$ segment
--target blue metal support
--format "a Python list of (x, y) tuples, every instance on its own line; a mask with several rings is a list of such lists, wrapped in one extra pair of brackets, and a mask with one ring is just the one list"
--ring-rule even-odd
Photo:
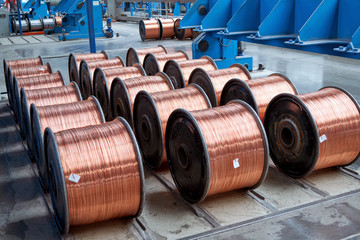
[(93, 11), (93, 1), (91, 0), (86, 0), (87, 10), (88, 26), (89, 36), (90, 52), (92, 53), (96, 53), (96, 48), (94, 24)]
[(20, 1), (18, 0), (17, 3), (17, 12), (19, 24), (19, 31), (21, 36), (23, 35), (22, 28), (21, 20), (20, 7)]
[(22, 7), (23, 12), (29, 12), (29, 18), (32, 19), (38, 19), (42, 18), (47, 17), (49, 16), (48, 7), (44, 0), (30, 0), (24, 4), (23, 9)]

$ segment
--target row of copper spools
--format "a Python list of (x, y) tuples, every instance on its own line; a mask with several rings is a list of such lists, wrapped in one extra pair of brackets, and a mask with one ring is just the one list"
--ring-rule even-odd
[(164, 39), (169, 39), (176, 38), (180, 40), (188, 39), (192, 39), (196, 38), (199, 34), (199, 32), (196, 32), (192, 29), (180, 29), (180, 23), (181, 19), (176, 19), (170, 18), (166, 19), (163, 18), (142, 20), (139, 23), (139, 30), (140, 38), (144, 41), (150, 39), (158, 39), (156, 40)]
[[(328, 87), (313, 93), (299, 95), (290, 80), (278, 73), (264, 78), (252, 79), (246, 68), (237, 63), (226, 69), (218, 69), (210, 57), (190, 61), (184, 52), (169, 53), (162, 47), (144, 49), (129, 49), (126, 61), (127, 67), (120, 66), (106, 68), (106, 53), (88, 55), (71, 55), (69, 59), (70, 79), (77, 75), (71, 71), (73, 64), (79, 73), (83, 64), (103, 67), (91, 68), (93, 92), (97, 96), (108, 120), (120, 115), (129, 122), (118, 118), (108, 123), (101, 123), (94, 126), (57, 132), (55, 125), (45, 131), (44, 149), (56, 217), (62, 230), (66, 232), (70, 225), (84, 224), (112, 218), (139, 214), (144, 197), (141, 155), (145, 164), (154, 169), (168, 166), (181, 195), (189, 202), (196, 203), (211, 195), (238, 189), (256, 188), (265, 179), (270, 155), (278, 168), (290, 177), (303, 177), (318, 169), (349, 164), (357, 159), (360, 149), (360, 119), (359, 106), (349, 93), (338, 88)], [(122, 195), (119, 205), (131, 197), (136, 199), (131, 206), (127, 206), (128, 212), (123, 209), (113, 212), (104, 212), (110, 205), (100, 204), (95, 196), (81, 208), (75, 198), (90, 190), (101, 196), (116, 198), (112, 193), (115, 187)], [(58, 122), (62, 112), (70, 112), (66, 121), (73, 121), (81, 117), (90, 122), (90, 118), (79, 109), (66, 104), (63, 109), (49, 106), (48, 113), (39, 113), (40, 123), (42, 117), (54, 112)], [(107, 182), (109, 169), (119, 174), (118, 182), (103, 186)], [(91, 114), (104, 122), (99, 105)], [(96, 205), (93, 218), (85, 218), (86, 211)], [(33, 129), (46, 129), (34, 119)], [(147, 70), (147, 61), (156, 66), (154, 72)], [(105, 84), (105, 91), (100, 90), (94, 82)], [(100, 182), (96, 187), (89, 183), (96, 180)], [(122, 131), (112, 129), (116, 126), (122, 126)], [(119, 166), (134, 167), (130, 171)], [(97, 102), (94, 97), (85, 101)], [(133, 137), (131, 127), (137, 139)], [(135, 175), (132, 179), (125, 178)]]

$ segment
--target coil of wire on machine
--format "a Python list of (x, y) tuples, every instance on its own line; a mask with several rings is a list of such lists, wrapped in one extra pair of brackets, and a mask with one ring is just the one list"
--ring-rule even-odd
[(113, 80), (117, 77), (123, 80), (135, 77), (146, 76), (146, 74), (144, 70), (140, 64), (135, 64), (131, 67), (115, 68), (111, 68), (105, 69), (97, 68), (94, 73), (93, 86), (94, 94), (98, 99), (103, 110), (106, 119), (110, 121), (112, 117), (110, 105), (110, 88)]
[(13, 78), (15, 77), (19, 79), (19, 78), (37, 76), (50, 74), (52, 73), (52, 69), (49, 63), (46, 64), (46, 65), (27, 67), (13, 69), (9, 68), (8, 76), (9, 78), (9, 83), (10, 91), (8, 92), (9, 96), (9, 99), (11, 103), (11, 106), (15, 106), (14, 100), (14, 87)]
[(115, 218), (128, 217), (135, 217), (141, 214), (145, 198), (144, 175), (141, 156), (136, 140), (128, 124), (124, 119), (117, 118), (108, 123), (63, 131), (54, 134), (48, 127), (45, 132), (45, 147), (46, 157), (49, 161), (50, 193), (56, 221), (60, 232), (67, 233), (70, 226), (83, 225)]
[(174, 19), (171, 18), (167, 19), (160, 18), (158, 19), (160, 26), (160, 39), (173, 38), (175, 37), (174, 26)]
[(181, 19), (176, 19), (174, 25), (174, 30), (176, 38), (180, 40), (189, 39), (193, 38), (193, 30), (191, 29), (179, 29), (180, 25), (180, 23)]
[(165, 65), (163, 70), (170, 78), (175, 88), (182, 88), (188, 85), (189, 78), (193, 70), (197, 68), (202, 68), (206, 71), (208, 71), (217, 70), (217, 66), (213, 59), (207, 56), (204, 56), (199, 59), (180, 61), (178, 62), (173, 60), (169, 60)]
[(71, 53), (69, 56), (68, 61), (68, 69), (70, 82), (75, 81), (80, 87), (79, 67), (82, 59), (88, 62), (103, 60), (109, 59), (108, 58), (108, 54), (103, 50), (99, 53), (79, 54), (75, 54)]
[(197, 110), (210, 108), (211, 104), (203, 90), (197, 84), (191, 84), (185, 88), (168, 91), (151, 93), (150, 94), (145, 91), (140, 91), (135, 98), (133, 116), (135, 133), (140, 147), (143, 154), (144, 162), (150, 167), (154, 169), (158, 169), (166, 162), (165, 145), (165, 131), (168, 118), (170, 116), (171, 112), (178, 108), (182, 108), (190, 110)]
[(129, 48), (127, 52), (126, 59), (126, 66), (131, 66), (134, 64), (139, 63), (137, 64), (142, 64), (146, 55), (146, 54), (151, 53), (158, 55), (159, 54), (166, 54), (167, 52), (166, 48), (161, 45), (158, 46), (154, 48), (147, 48), (139, 49)]
[(291, 177), (304, 177), (317, 170), (335, 166), (341, 166), (348, 165), (355, 161), (359, 157), (360, 149), (360, 109), (358, 104), (351, 94), (342, 89), (334, 87), (327, 87), (315, 92), (296, 96), (286, 93), (276, 96), (270, 103), (265, 113), (264, 126), (269, 138), (270, 153), (273, 161), (280, 170)]
[(133, 106), (136, 96), (142, 89), (150, 93), (164, 91), (173, 90), (174, 88), (170, 80), (166, 74), (161, 72), (153, 76), (146, 76), (131, 78), (124, 80), (118, 79), (120, 78), (115, 78), (112, 84), (110, 92), (110, 99), (112, 115), (114, 117), (120, 116), (124, 118), (133, 127)]
[(208, 196), (237, 189), (250, 188), (255, 188), (261, 184), (265, 178), (268, 168), (268, 145), (266, 135), (260, 120), (254, 111), (249, 105), (241, 101), (236, 100), (224, 106), (208, 109), (190, 112), (183, 109), (175, 110), (170, 116), (166, 130), (166, 149), (169, 167), (175, 183), (182, 196), (190, 203), (197, 203), (202, 201)]
[(224, 105), (232, 100), (238, 99), (247, 102), (258, 114), (261, 120), (263, 121), (265, 116), (265, 112), (268, 105), (271, 100), (277, 95), (283, 93), (288, 93), (292, 94), (297, 95), (298, 93), (295, 87), (291, 81), (285, 76), (281, 74), (272, 74), (267, 77), (253, 79), (245, 82), (245, 81), (238, 79), (233, 79), (227, 82), (222, 91), (220, 105)]
[(139, 25), (139, 32), (141, 40), (144, 41), (147, 39), (161, 39), (161, 30), (160, 21), (157, 19), (149, 19), (147, 20), (140, 20)]
[(32, 103), (39, 107), (42, 106), (48, 106), (52, 105), (69, 103), (74, 102), (80, 101), (82, 100), (80, 92), (75, 82), (71, 82), (69, 85), (65, 86), (49, 88), (29, 90), (21, 89), (21, 119), (22, 124), (20, 125), (24, 130), (26, 140), (28, 147), (29, 152), (32, 157), (34, 152), (32, 138), (31, 126), (30, 107)]
[(61, 73), (58, 70), (56, 73), (44, 75), (28, 77), (20, 78), (14, 77), (13, 82), (14, 80), (14, 101), (15, 105), (14, 109), (14, 113), (17, 119), (19, 119), (19, 124), (22, 136), (24, 137), (24, 130), (22, 125), (21, 102), (21, 96), (20, 91), (23, 87), (25, 91), (28, 90), (48, 88), (55, 87), (64, 86), (64, 80)]
[(103, 69), (113, 68), (116, 67), (121, 68), (119, 67), (124, 67), (124, 63), (122, 59), (119, 57), (114, 57), (116, 58), (105, 60), (96, 61), (90, 62), (85, 61), (87, 60), (82, 60), (80, 64), (80, 84), (81, 82), (80, 90), (84, 99), (86, 99), (91, 95), (93, 95), (93, 76), (96, 68), (99, 67)]
[(40, 181), (45, 191), (48, 189), (48, 185), (47, 164), (45, 159), (43, 141), (44, 141), (43, 136), (46, 127), (51, 128), (53, 132), (57, 132), (73, 128), (77, 128), (91, 125), (95, 125), (106, 122), (100, 106), (96, 98), (91, 96), (88, 100), (80, 101), (71, 103), (37, 107), (33, 103), (30, 108), (31, 121), (34, 151), (34, 157), (38, 168)]
[(191, 74), (189, 78), (189, 83), (195, 83), (202, 87), (208, 96), (212, 106), (220, 106), (220, 99), (223, 88), (226, 83), (233, 78), (239, 78), (245, 80), (251, 79), (250, 73), (243, 65), (239, 64), (232, 64), (229, 68), (210, 71), (206, 71), (201, 68), (195, 69)]
[(181, 61), (189, 60), (189, 59), (188, 55), (183, 51), (181, 50), (174, 53), (162, 54), (158, 54), (156, 55), (152, 53), (148, 53), (145, 57), (144, 59), (143, 66), (145, 71), (149, 76), (153, 76), (157, 73), (163, 71), (164, 67), (164, 66), (168, 60)]

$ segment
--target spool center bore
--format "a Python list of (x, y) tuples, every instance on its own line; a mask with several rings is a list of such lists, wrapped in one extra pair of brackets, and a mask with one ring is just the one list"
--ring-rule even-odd
[(294, 137), (291, 131), (288, 127), (284, 127), (281, 131), (281, 138), (283, 142), (284, 145), (288, 147), (291, 147), (293, 145), (294, 141)]
[(178, 150), (178, 159), (180, 164), (182, 168), (187, 169), (189, 167), (189, 163), (188, 150), (185, 144), (181, 144)]
[(124, 107), (122, 101), (121, 102), (120, 98), (118, 98), (115, 100), (116, 104), (116, 112), (117, 116), (124, 116)]
[(147, 115), (143, 115), (142, 119), (141, 120), (141, 131), (143, 139), (145, 142), (149, 142), (149, 141), (151, 137), (151, 133), (152, 131), (149, 117)]
[(179, 87), (177, 83), (177, 81), (174, 76), (170, 76), (170, 79), (175, 89), (178, 89)]
[(286, 153), (290, 154), (294, 156), (301, 150), (301, 135), (297, 124), (290, 119), (286, 118), (279, 122), (277, 131), (276, 135), (277, 141)]

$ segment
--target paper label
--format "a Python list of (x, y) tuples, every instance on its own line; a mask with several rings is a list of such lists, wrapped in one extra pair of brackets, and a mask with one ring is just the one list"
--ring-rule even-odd
[(76, 174), (72, 173), (71, 173), (69, 177), (69, 180), (73, 182), (78, 183), (80, 179), (80, 176)]
[(238, 158), (237, 158), (233, 160), (233, 165), (235, 169), (239, 167), (240, 167), (239, 160)]
[(45, 71), (45, 69), (44, 68), (40, 68), (40, 71)]
[(323, 135), (319, 137), (319, 139), (320, 143), (321, 143), (327, 140), (327, 138), (325, 134), (323, 134)]
[(93, 6), (99, 6), (100, 5), (99, 1), (93, 1)]

